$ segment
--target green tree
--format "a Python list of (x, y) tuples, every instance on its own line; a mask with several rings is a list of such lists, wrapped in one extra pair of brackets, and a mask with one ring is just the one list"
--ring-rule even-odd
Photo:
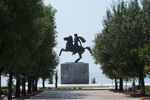
[[(145, 94), (144, 78), (146, 73), (145, 74), (144, 67), (144, 62), (139, 59), (138, 54), (132, 55), (131, 52), (133, 49), (137, 49), (143, 47), (145, 43), (149, 41), (149, 39), (148, 34), (144, 34), (147, 33), (144, 31), (147, 26), (147, 25), (144, 19), (146, 19), (145, 14), (148, 14), (143, 10), (146, 10), (146, 7), (144, 7), (144, 3), (148, 0), (143, 0), (143, 8), (144, 9), (140, 8), (139, 4), (137, 0), (133, 0), (128, 3), (126, 3), (122, 0), (117, 3), (117, 5), (114, 3), (112, 6), (112, 11), (108, 10), (106, 12), (106, 16), (103, 21), (103, 23), (104, 29), (103, 29), (101, 34), (97, 35), (96, 34), (96, 38), (94, 42), (95, 44), (93, 48), (93, 55), (96, 63), (102, 65), (102, 67), (105, 67), (112, 64), (114, 66), (110, 66), (111, 68), (107, 67), (105, 71), (114, 69), (117, 74), (118, 74), (120, 78), (127, 77), (139, 77), (142, 88), (142, 90), (141, 94)], [(106, 58), (108, 58), (108, 61), (106, 61)]]
[(58, 57), (53, 49), (56, 45), (57, 44), (56, 39), (56, 33), (57, 33), (55, 29), (56, 29), (55, 20), (55, 16), (56, 10), (50, 5), (48, 6), (42, 6), (44, 7), (43, 11), (44, 13), (44, 17), (39, 18), (36, 20), (36, 24), (37, 24), (40, 30), (36, 32), (38, 33), (36, 34), (40, 34), (40, 41), (38, 45), (37, 43), (37, 50), (35, 53), (34, 51), (31, 57), (32, 61), (33, 62), (37, 62), (31, 64), (33, 68), (31, 69), (32, 75), (35, 79), (41, 77), (43, 80), (43, 86), (46, 79), (47, 78), (50, 76), (52, 76), (54, 72), (54, 70), (58, 64)]
[(52, 76), (48, 78), (48, 84), (53, 84), (53, 77)]
[(23, 77), (29, 76), (28, 77), (36, 78), (35, 79), (37, 83), (37, 81), (38, 77), (42, 77), (43, 75), (42, 74), (38, 75), (38, 72), (41, 73), (40, 70), (43, 66), (52, 73), (58, 63), (58, 58), (54, 58), (57, 57), (57, 56), (53, 50), (56, 44), (56, 33), (57, 33), (55, 29), (56, 28), (55, 21), (55, 14), (56, 10), (52, 8), (52, 6), (44, 6), (42, 0), (17, 0), (12, 2), (11, 0), (1, 0), (0, 3), (0, 9), (1, 13), (0, 16), (2, 17), (0, 21), (1, 22), (0, 27), (0, 61), (1, 65), (0, 67), (0, 71), (3, 71), (4, 75), (10, 74), (9, 75), (9, 94), (8, 99), (11, 100), (11, 89), (12, 77), (14, 76), (18, 78), (22, 73)]
[(95, 84), (96, 82), (96, 81), (95, 77), (91, 79), (92, 84)]
[(32, 37), (32, 35), (30, 33), (34, 32), (32, 30), (32, 26), (33, 22), (35, 19), (39, 14), (38, 12), (40, 11), (40, 3), (38, 3), (40, 0), (18, 0), (14, 2), (13, 0), (13, 2), (10, 0), (1, 0), (0, 3), (0, 8), (2, 12), (2, 16), (0, 17), (4, 18), (0, 20), (1, 24), (0, 25), (0, 33), (1, 31), (0, 40), (0, 46), (1, 50), (0, 60), (1, 64), (0, 68), (3, 69), (6, 74), (9, 74), (9, 80), (8, 99), (11, 100), (11, 87), (12, 79), (13, 75), (19, 75), (21, 71), (25, 71), (24, 61), (26, 61), (27, 56), (26, 56), (29, 52), (29, 46), (31, 47), (30, 41), (32, 41), (30, 37)]

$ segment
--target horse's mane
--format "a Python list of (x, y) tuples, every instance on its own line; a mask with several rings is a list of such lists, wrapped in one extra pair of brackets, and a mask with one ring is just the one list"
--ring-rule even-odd
[(70, 37), (71, 41), (71, 43), (73, 43), (73, 39), (71, 35)]

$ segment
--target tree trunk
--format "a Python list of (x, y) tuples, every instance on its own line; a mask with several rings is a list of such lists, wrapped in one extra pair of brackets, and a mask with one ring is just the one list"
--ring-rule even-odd
[(42, 80), (43, 89), (45, 89), (45, 79), (43, 77)]
[(12, 100), (12, 79), (13, 75), (11, 74), (9, 74), (9, 78), (8, 89), (8, 100)]
[[(2, 46), (0, 50), (0, 55), (2, 55), (4, 50), (5, 44), (3, 41), (2, 43), (1, 47)], [(1, 95), (1, 89), (2, 91), (1, 86), (1, 74), (3, 70), (3, 68), (1, 68), (0, 71), (0, 97)], [(0, 99), (1, 100), (1, 96)]]
[(140, 87), (141, 85), (140, 79), (141, 80), (139, 76), (139, 83)]
[[(1, 77), (2, 69), (0, 69), (0, 96), (1, 94)], [(1, 100), (1, 97), (0, 99)]]
[(127, 80), (126, 82), (126, 91), (127, 89)]
[(25, 83), (25, 75), (23, 75), (22, 82), (22, 95), (26, 95), (26, 89), (25, 86), (26, 88)]
[[(1, 69), (0, 71), (0, 97), (1, 95)], [(0, 99), (1, 100), (1, 96)]]
[(32, 91), (34, 91), (34, 78), (32, 78), (31, 83)]
[(117, 81), (115, 77), (115, 90), (118, 90)]
[(20, 97), (20, 76), (19, 76), (16, 81), (16, 90), (15, 97)]
[(35, 91), (37, 91), (37, 87), (38, 79), (36, 79), (35, 81), (35, 85), (34, 88), (35, 86)]
[(31, 94), (31, 76), (28, 76), (28, 94)]
[(55, 89), (57, 89), (57, 83), (58, 79), (57, 72), (55, 74)]
[(120, 89), (118, 90), (123, 91), (123, 81), (121, 77), (120, 80)]
[(141, 94), (144, 95), (145, 95), (145, 85), (143, 76), (143, 72), (139, 74), (140, 76), (138, 77), (140, 77), (141, 89)]

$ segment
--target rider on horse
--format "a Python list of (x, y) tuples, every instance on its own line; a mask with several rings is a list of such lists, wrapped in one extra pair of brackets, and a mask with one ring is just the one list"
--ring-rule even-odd
[[(81, 40), (84, 44), (86, 41), (83, 37), (80, 37), (76, 34), (74, 34), (75, 38), (74, 39), (74, 45), (73, 54), (72, 55), (76, 54), (76, 51), (79, 49), (81, 49), (79, 48), (82, 47)], [(80, 45), (80, 46), (78, 44), (79, 41)]]
[[(63, 47), (60, 51), (59, 56), (61, 55), (62, 51), (64, 51), (68, 52), (68, 51), (73, 52), (73, 54), (79, 53), (77, 54), (79, 54), (79, 58), (75, 60), (75, 64), (76, 63), (82, 58), (82, 54), (84, 53), (85, 49), (87, 49), (92, 55), (92, 52), (90, 48), (91, 47), (84, 47), (86, 48), (83, 47), (82, 46), (81, 42), (85, 43), (87, 41), (82, 37), (81, 37), (76, 34), (74, 34), (75, 38), (74, 39), (74, 45), (73, 42), (72, 36), (66, 37), (64, 39), (66, 42), (67, 40), (66, 47), (64, 50)], [(78, 42), (80, 42), (80, 46), (79, 47)]]

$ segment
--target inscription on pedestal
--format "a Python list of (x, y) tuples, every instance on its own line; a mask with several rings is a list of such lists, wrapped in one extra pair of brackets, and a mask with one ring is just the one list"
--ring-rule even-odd
[(61, 84), (88, 84), (89, 82), (89, 64), (87, 63), (64, 63), (62, 64), (61, 65)]

